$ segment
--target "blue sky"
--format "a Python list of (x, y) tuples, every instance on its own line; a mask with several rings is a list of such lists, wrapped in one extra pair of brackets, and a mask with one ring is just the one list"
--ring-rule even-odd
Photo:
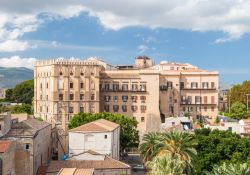
[[(133, 64), (135, 57), (139, 55), (146, 55), (154, 59), (158, 63), (162, 60), (190, 63), (204, 69), (220, 71), (221, 76), (220, 79), (223, 85), (239, 83), (245, 80), (249, 80), (250, 74), (250, 44), (250, 37), (248, 30), (248, 23), (250, 16), (243, 12), (248, 10), (247, 8), (250, 4), (234, 4), (233, 1), (229, 4), (220, 4), (229, 6), (232, 10), (217, 7), (216, 3), (210, 4), (211, 8), (216, 7), (216, 11), (207, 8), (204, 3), (196, 4), (191, 0), (189, 4), (172, 3), (164, 4), (166, 7), (159, 10), (159, 14), (151, 10), (152, 5), (160, 8), (163, 2), (158, 0), (147, 4), (142, 7), (143, 12), (137, 14), (137, 8), (133, 9), (136, 4), (131, 1), (122, 3), (131, 3), (125, 5), (132, 5), (128, 12), (121, 7), (114, 6), (114, 2), (110, 1), (106, 4), (102, 4), (95, 1), (78, 2), (74, 4), (70, 4), (66, 1), (62, 1), (62, 11), (58, 12), (54, 12), (58, 4), (54, 0), (51, 5), (51, 9), (47, 9), (46, 3), (32, 4), (30, 0), (25, 0), (28, 7), (17, 9), (13, 4), (6, 2), (0, 2), (0, 22), (3, 22), (0, 26), (0, 66), (25, 66), (30, 68), (35, 60), (62, 57), (71, 57), (86, 58), (95, 56), (115, 65), (120, 64)], [(180, 12), (176, 11), (165, 16), (165, 12), (174, 9), (181, 8)], [(193, 14), (186, 13), (190, 8), (197, 11)], [(241, 15), (235, 15), (235, 9), (240, 10)], [(10, 15), (13, 11), (20, 15)], [(211, 20), (212, 16), (218, 17)]]

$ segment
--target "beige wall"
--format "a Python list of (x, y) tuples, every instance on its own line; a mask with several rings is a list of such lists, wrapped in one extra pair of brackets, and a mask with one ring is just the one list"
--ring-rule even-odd
[[(155, 131), (159, 130), (161, 121), (166, 117), (183, 115), (185, 111), (193, 109), (189, 112), (194, 118), (198, 115), (208, 116), (209, 121), (213, 121), (217, 115), (218, 109), (218, 96), (219, 76), (218, 72), (211, 72), (199, 69), (191, 65), (182, 65), (177, 69), (171, 70), (172, 64), (168, 65), (168, 68), (161, 68), (157, 67), (125, 70), (105, 70), (95, 62), (83, 61), (58, 61), (53, 60), (45, 62), (38, 62), (35, 67), (35, 89), (34, 112), (36, 117), (40, 116), (51, 123), (56, 123), (61, 125), (66, 129), (68, 121), (74, 114), (79, 112), (80, 106), (84, 107), (84, 112), (91, 112), (90, 106), (94, 107), (93, 113), (107, 111), (105, 107), (109, 106), (109, 112), (123, 114), (130, 117), (134, 117), (138, 122), (138, 128), (141, 135), (149, 131)], [(138, 90), (134, 91), (131, 89), (132, 84), (137, 84), (139, 89), (141, 84), (145, 84), (147, 90), (143, 91)], [(63, 75), (64, 89), (59, 89), (58, 84), (60, 77), (60, 71), (62, 71)], [(182, 104), (182, 97), (188, 97), (189, 95), (192, 99), (192, 104)], [(172, 82), (172, 87), (164, 90), (159, 88), (167, 85), (167, 82)], [(202, 99), (201, 104), (195, 104), (195, 96), (200, 96)], [(191, 82), (196, 82), (198, 85), (197, 89), (191, 89)], [(119, 91), (112, 90), (113, 84), (119, 84)], [(204, 89), (201, 84), (205, 82), (209, 83), (208, 89)], [(129, 89), (125, 90), (122, 89), (122, 84), (127, 84)], [(75, 112), (71, 113), (68, 112), (68, 107), (73, 107)], [(70, 79), (74, 84), (74, 88), (70, 89), (69, 85)], [(80, 101), (79, 96), (81, 91), (84, 95), (84, 99)], [(63, 93), (64, 99), (58, 100), (59, 93)], [(74, 94), (74, 100), (68, 99), (70, 93)], [(105, 84), (109, 84), (111, 90), (105, 90)], [(90, 101), (90, 94), (95, 94), (95, 99)], [(84, 82), (84, 88), (79, 88), (80, 81)], [(131, 106), (137, 106), (137, 111), (132, 111)], [(95, 85), (95, 89), (91, 89), (91, 80)], [(127, 101), (122, 100), (122, 96), (128, 96)], [(132, 96), (137, 96), (137, 102), (132, 100)], [(182, 81), (185, 85), (184, 89), (180, 88)], [(116, 111), (113, 108), (118, 105), (120, 110)], [(123, 111), (121, 106), (126, 106), (127, 110)], [(46, 89), (46, 82), (49, 82), (49, 87)], [(137, 61), (137, 65), (140, 65), (142, 60)], [(82, 77), (80, 71), (84, 71), (84, 75)], [(211, 90), (211, 83), (215, 85)], [(46, 100), (46, 94), (48, 94), (48, 100)], [(48, 112), (44, 109), (48, 106)], [(143, 112), (141, 106), (146, 109)], [(72, 70), (73, 76), (69, 75)], [(114, 100), (117, 95), (118, 101)], [(213, 104), (211, 101), (212, 97), (214, 100)], [(39, 100), (42, 94), (43, 99)], [(38, 109), (42, 107), (42, 112)], [(42, 82), (42, 88), (39, 87)], [(147, 98), (142, 101), (141, 98)], [(105, 99), (109, 96), (109, 100)], [(196, 111), (197, 107), (200, 111)], [(205, 97), (207, 100), (205, 103)]]
[(15, 174), (16, 173), (15, 168), (15, 142), (13, 141), (9, 147), (4, 153), (0, 153), (0, 157), (2, 165), (2, 172), (0, 172), (0, 174), (7, 175), (11, 174)]

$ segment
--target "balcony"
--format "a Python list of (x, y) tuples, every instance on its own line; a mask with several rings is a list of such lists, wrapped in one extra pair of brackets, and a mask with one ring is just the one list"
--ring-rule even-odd
[(192, 87), (194, 88), (190, 87), (190, 88), (185, 87), (181, 87), (180, 90), (217, 90), (217, 88), (213, 87), (215, 88), (204, 88)]
[(101, 91), (104, 92), (146, 92), (146, 89), (130, 89), (132, 90), (128, 89), (106, 89), (102, 88)]

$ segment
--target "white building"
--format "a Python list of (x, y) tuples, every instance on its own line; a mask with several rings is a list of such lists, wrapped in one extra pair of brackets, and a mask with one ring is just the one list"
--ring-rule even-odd
[(240, 131), (240, 126), (239, 122), (222, 122), (218, 124), (211, 124), (205, 125), (205, 128), (210, 128), (212, 130), (219, 129), (217, 130), (226, 131), (232, 131), (234, 133), (238, 134), (242, 134), (241, 129)]
[(243, 119), (239, 121), (240, 127), (240, 132), (243, 134), (249, 134), (250, 132), (250, 119)]
[[(79, 157), (75, 155), (82, 155), (83, 153), (87, 153), (90, 150), (98, 153), (102, 155), (108, 155), (115, 159), (119, 160), (119, 150), (120, 142), (119, 144), (120, 136), (120, 128), (118, 124), (108, 121), (104, 119), (100, 119), (80, 126), (76, 128), (69, 130), (69, 156), (72, 156), (80, 158), (81, 156)], [(92, 159), (85, 154), (84, 156), (86, 160)], [(93, 157), (92, 154), (91, 157)]]

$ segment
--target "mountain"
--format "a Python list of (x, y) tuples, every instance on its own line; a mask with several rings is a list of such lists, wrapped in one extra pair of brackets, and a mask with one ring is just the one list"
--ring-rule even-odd
[(0, 88), (11, 88), (15, 86), (16, 84), (21, 82), (25, 80), (28, 80), (33, 79), (33, 70), (27, 68), (21, 67), (13, 67), (9, 68), (5, 67), (0, 67)]

